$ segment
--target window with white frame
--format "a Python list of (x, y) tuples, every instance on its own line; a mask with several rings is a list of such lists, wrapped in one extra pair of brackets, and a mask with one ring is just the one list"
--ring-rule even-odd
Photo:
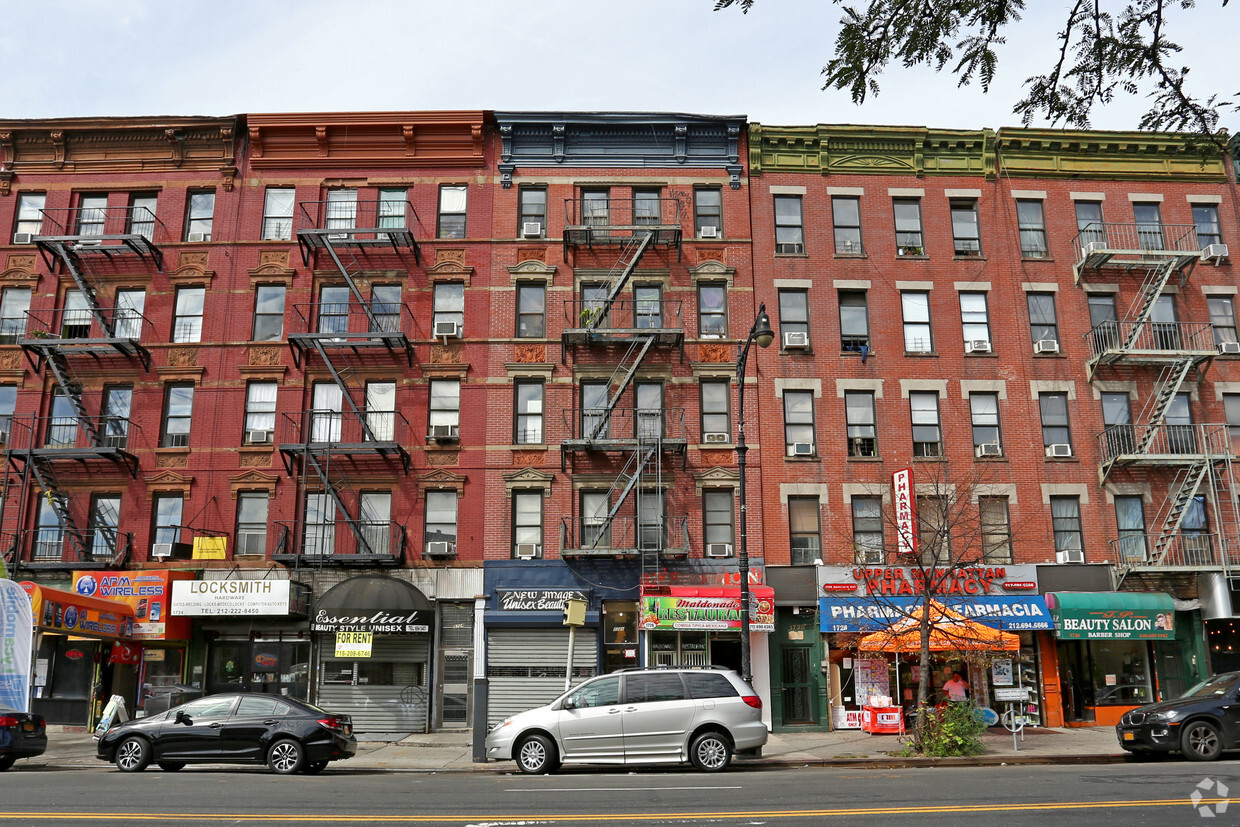
[(76, 235), (85, 238), (93, 238), (105, 235), (108, 198), (107, 194), (84, 194), (79, 197), (76, 227)]
[(46, 194), (39, 192), (25, 192), (19, 194), (14, 227), (14, 241), (21, 237), (24, 243), (27, 236), (31, 238), (43, 234), (43, 223)]
[(802, 198), (798, 195), (775, 195), (774, 200), (776, 254), (805, 254), (805, 249), (802, 210)]
[[(1207, 302), (1211, 324), (1213, 328), (1215, 345), (1238, 342), (1234, 300), (1231, 296), (1215, 296), (1207, 296)], [(1232, 348), (1231, 351), (1240, 352), (1240, 348)]]
[(727, 334), (726, 285), (719, 283), (701, 283), (697, 286), (699, 335), (702, 338), (724, 338)]
[(1133, 202), (1134, 218), (1136, 225), (1138, 243), (1143, 250), (1161, 250), (1166, 249), (1166, 242), (1164, 237), (1160, 205), (1156, 202)]
[(184, 497), (179, 494), (159, 494), (154, 497), (152, 513), (153, 519), (152, 542), (156, 544), (176, 543), (181, 541), (181, 532), (183, 521)]
[(903, 291), (901, 295), (903, 318), (904, 348), (907, 353), (929, 353), (933, 351), (933, 343), (931, 333), (929, 293), (918, 291)]
[(430, 430), (429, 436), (433, 438), (453, 438), (459, 435), (461, 383), (459, 379), (433, 379), (429, 384), (429, 406), (428, 423)]
[(703, 534), (708, 556), (731, 556), (733, 552), (734, 533), (733, 526), (734, 502), (733, 490), (704, 490), (703, 495)]
[(428, 549), (432, 543), (446, 543), (448, 552), (455, 551), (457, 542), (458, 496), (456, 490), (428, 490), (426, 494), (424, 541)]
[(897, 198), (893, 200), (893, 206), (897, 252), (897, 256), (921, 256), (926, 254), (923, 241), (920, 203), (918, 199)]
[(851, 501), (852, 530), (856, 564), (865, 565), (881, 565), (886, 562), (882, 502), (881, 496), (852, 496)]
[(524, 282), (517, 285), (517, 303), (516, 337), (521, 338), (543, 338), (546, 334), (546, 287), (544, 283)]
[(812, 456), (816, 454), (814, 420), (813, 391), (785, 390), (783, 395), (785, 444), (786, 456)]
[(961, 292), (959, 296), (961, 309), (963, 338), (966, 346), (966, 352), (982, 352), (987, 353), (991, 351), (991, 337), (988, 318), (987, 294), (983, 292)]
[(950, 199), (950, 214), (952, 224), (954, 255), (961, 257), (979, 257), (982, 253), (980, 242), (980, 231), (977, 201), (972, 199)]
[(166, 386), (163, 424), (160, 447), (187, 447), (189, 442), (194, 393), (195, 389), (193, 383), (171, 383)]
[(114, 331), (116, 338), (123, 339), (140, 340), (143, 329), (145, 302), (145, 291), (141, 289), (126, 289), (116, 291), (116, 305), (114, 321)]
[(1083, 560), (1083, 535), (1079, 496), (1051, 496), (1050, 500), (1055, 549), (1058, 554), (1080, 555)]
[(15, 344), (26, 335), (28, 314), (30, 307), (32, 292), (30, 287), (9, 286), (0, 291), (0, 344)]
[(265, 556), (267, 550), (268, 516), (270, 494), (263, 492), (240, 492), (237, 496), (235, 555)]
[(359, 552), (363, 552), (375, 555), (387, 555), (392, 553), (392, 533), (393, 525), (391, 513), (391, 504), (392, 496), (390, 491), (365, 491), (360, 493), (358, 505), (359, 527), (366, 549), (359, 548)]
[(157, 193), (136, 192), (129, 195), (128, 213), (126, 230), (128, 234), (141, 236), (149, 242), (154, 239), (156, 219)]
[(190, 191), (188, 201), (184, 240), (190, 242), (211, 240), (213, 227), (213, 217), (216, 195), (214, 190)]
[(1042, 201), (1031, 199), (1018, 199), (1016, 203), (1020, 245), (1022, 258), (1045, 259), (1049, 254)]
[(1117, 528), (1117, 540), (1120, 562), (1143, 562), (1147, 559), (1148, 549), (1145, 522), (1143, 497), (1139, 495), (1115, 495), (1114, 500)]
[(547, 212), (548, 200), (546, 187), (522, 185), (518, 190), (519, 210), (517, 231), (519, 238), (545, 238), (547, 234)]
[(467, 189), (466, 185), (444, 185), (439, 188), (438, 230), (437, 237), (443, 239), (466, 238)]
[(809, 335), (808, 295), (805, 289), (782, 289), (778, 291), (779, 309), (779, 327), (783, 347), (804, 347), (808, 345)]
[(845, 391), (846, 432), (848, 456), (852, 458), (878, 456), (875, 402), (874, 392), (860, 391)]
[(310, 417), (311, 441), (318, 444), (337, 442), (341, 441), (342, 431), (343, 394), (339, 385), (330, 381), (315, 382), (312, 391), (312, 409)]
[(117, 554), (119, 518), (121, 499), (119, 495), (109, 494), (94, 494), (91, 498), (91, 508), (89, 516), (88, 531), (90, 538), (90, 555), (95, 560), (112, 560)]
[(456, 282), (435, 283), (433, 290), (433, 300), (432, 321), (435, 335), (450, 335), (446, 332), (455, 325), (456, 336), (462, 335), (464, 315), (464, 284)]
[(978, 498), (979, 524), (982, 545), (983, 561), (988, 564), (993, 563), (1012, 563), (1010, 515), (1008, 498), (1004, 496), (982, 496)]
[(205, 296), (205, 287), (178, 287), (176, 293), (172, 343), (195, 343), (201, 341), (202, 336)]
[(999, 414), (998, 393), (974, 392), (969, 395), (973, 446), (977, 456), (1001, 455), (1002, 447)]
[(10, 443), (12, 431), (12, 419), (15, 412), (17, 393), (17, 385), (0, 385), (0, 444), (6, 445)]
[(396, 442), (396, 383), (392, 381), (367, 381), (365, 392), (365, 420), (370, 433), (366, 437), (367, 441), (386, 442)]
[(610, 439), (610, 420), (606, 412), (608, 406), (610, 386), (606, 381), (583, 381), (580, 385), (581, 413), (581, 438), (588, 440)]
[(583, 490), (580, 495), (581, 512), (581, 540), (582, 548), (595, 548), (604, 549), (610, 547), (610, 527), (607, 517), (610, 512), (610, 501), (608, 492)]
[(355, 229), (358, 223), (357, 219), (358, 197), (357, 189), (350, 187), (339, 187), (327, 190), (326, 217), (325, 228), (331, 230), (340, 230), (332, 236), (343, 239), (348, 235), (347, 231)]
[(336, 527), (339, 516), (339, 509), (335, 500), (330, 494), (323, 492), (307, 492), (305, 496), (305, 518), (303, 544), (303, 554), (309, 556), (325, 556), (334, 554), (336, 550)]
[(729, 380), (705, 379), (700, 382), (701, 429), (703, 443), (731, 443), (730, 391), (731, 385)]
[[(377, 227), (381, 229), (404, 229), (407, 225), (406, 209), (407, 205), (407, 188), (381, 188), (378, 193), (378, 198), (376, 208)], [(377, 238), (390, 238), (389, 233), (378, 234)]]
[(370, 302), (372, 332), (383, 333), (401, 333), (402, 287), (398, 284), (377, 284), (372, 286)]
[(939, 457), (943, 455), (939, 407), (939, 395), (934, 392), (909, 392), (909, 397), (912, 427), (913, 457)]
[(864, 254), (859, 203), (860, 199), (855, 196), (833, 196), (831, 200), (835, 254), (850, 256)]
[(540, 490), (513, 490), (512, 495), (512, 531), (513, 557), (543, 557), (543, 520), (544, 492)]
[(245, 425), (244, 444), (268, 444), (272, 441), (276, 418), (277, 382), (257, 381), (248, 383), (245, 412)]
[(291, 240), (292, 236), (295, 201), (295, 187), (266, 187), (261, 240)]
[(544, 444), (544, 404), (545, 386), (542, 381), (530, 380), (522, 380), (514, 383), (515, 413), (515, 424), (514, 443), (519, 444)]
[(694, 187), (694, 205), (695, 237), (700, 238), (723, 238), (721, 193), (721, 189), (717, 187)]
[(794, 565), (813, 565), (822, 559), (821, 525), (820, 518), (820, 502), (817, 496), (789, 496), (788, 502), (791, 562)]
[(280, 341), (283, 337), (283, 323), (286, 295), (286, 287), (282, 285), (260, 285), (256, 287), (252, 340), (257, 341)]

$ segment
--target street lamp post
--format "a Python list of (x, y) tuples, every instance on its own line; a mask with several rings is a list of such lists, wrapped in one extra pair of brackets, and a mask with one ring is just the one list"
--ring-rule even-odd
[(741, 627), (741, 657), (742, 677), (747, 683), (752, 681), (749, 631), (750, 615), (749, 562), (747, 544), (746, 473), (746, 456), (748, 448), (745, 441), (744, 428), (745, 370), (750, 347), (755, 341), (762, 348), (767, 348), (775, 337), (763, 302), (759, 308), (758, 313), (738, 356), (736, 367), (738, 391), (737, 443), (736, 448), (738, 459), (740, 528), (738, 562), (740, 579)]

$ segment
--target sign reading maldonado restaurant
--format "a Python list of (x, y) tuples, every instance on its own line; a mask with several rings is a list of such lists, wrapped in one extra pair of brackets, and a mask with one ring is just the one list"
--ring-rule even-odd
[(311, 620), (310, 628), (312, 632), (323, 632), (334, 633), (344, 631), (379, 633), (424, 633), (429, 631), (429, 624), (420, 621), (421, 615), (429, 615), (429, 612), (409, 611), (390, 611), (366, 609), (356, 610), (343, 609), (337, 610), (319, 609)]

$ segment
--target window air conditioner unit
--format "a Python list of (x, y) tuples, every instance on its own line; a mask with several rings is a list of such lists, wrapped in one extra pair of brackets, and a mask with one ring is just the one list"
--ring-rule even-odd
[(991, 343), (986, 340), (970, 340), (965, 342), (965, 353), (991, 353)]
[(800, 243), (776, 243), (776, 254), (804, 254), (804, 246)]
[(192, 545), (188, 543), (156, 543), (151, 546), (151, 558), (156, 559), (190, 559), (192, 556)]
[(434, 323), (434, 336), (447, 338), (452, 337), (459, 337), (460, 333), (459, 324), (454, 321), (442, 321)]
[(1057, 564), (1084, 564), (1084, 555), (1082, 550), (1078, 549), (1070, 549), (1063, 551), (1058, 551), (1056, 555)]
[(800, 349), (807, 348), (809, 344), (809, 337), (807, 332), (792, 331), (783, 333), (783, 343), (785, 348), (793, 348)]
[(444, 440), (449, 439), (457, 439), (459, 432), (459, 425), (442, 425), (432, 425), (430, 428), (430, 434), (431, 438)]
[(540, 238), (542, 235), (542, 222), (523, 222), (522, 229), (522, 236), (526, 238)]
[(997, 443), (984, 443), (976, 446), (975, 453), (975, 457), (1002, 456), (1001, 446)]
[(262, 430), (256, 429), (247, 431), (247, 443), (255, 445), (267, 444), (271, 442), (271, 432), (268, 430)]
[(1218, 344), (1218, 349), (1221, 354), (1240, 354), (1240, 342), (1222, 342)]
[(1087, 257), (1097, 253), (1101, 253), (1107, 249), (1106, 243), (1102, 241), (1092, 241), (1087, 244), (1084, 249), (1084, 255)]
[[(1213, 259), (1216, 266), (1229, 256), (1229, 249), (1227, 244), (1216, 243), (1208, 245), (1202, 250), (1202, 259)], [(15, 243), (22, 243), (16, 241), (15, 235)]]
[(522, 543), (516, 545), (515, 553), (517, 558), (522, 559), (533, 559), (539, 556), (541, 549), (541, 544), (531, 543)]
[(210, 234), (203, 232), (191, 232), (187, 234), (186, 241), (190, 243), (198, 243), (210, 241)]
[(13, 244), (28, 244), (32, 243), (33, 234), (26, 232), (15, 232), (13, 236)]
[(813, 443), (793, 443), (793, 447), (792, 454), (795, 456), (812, 456), (814, 452), (814, 447)]
[(432, 541), (426, 543), (425, 555), (430, 556), (447, 556), (455, 554), (455, 543), (444, 541)]
[(709, 557), (728, 557), (732, 556), (732, 545), (725, 543), (707, 543), (705, 549), (705, 554)]
[(725, 432), (708, 432), (703, 435), (703, 441), (706, 443), (730, 443), (730, 435)]
[(1047, 457), (1056, 458), (1072, 457), (1072, 448), (1070, 444), (1064, 444), (1061, 443), (1048, 445), (1045, 452)]
[(1060, 350), (1058, 341), (1049, 339), (1043, 339), (1035, 342), (1034, 349), (1034, 354), (1058, 354)]
[(151, 550), (151, 558), (170, 558), (172, 555), (172, 543), (157, 543), (152, 545)]
[(711, 238), (711, 239), (719, 237), (719, 230), (717, 226), (709, 225), (700, 226), (698, 233), (699, 238)]

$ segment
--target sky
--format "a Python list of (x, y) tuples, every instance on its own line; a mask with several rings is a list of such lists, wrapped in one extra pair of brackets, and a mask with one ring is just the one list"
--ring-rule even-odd
[[(0, 108), (1, 118), (191, 115), (218, 116), (255, 112), (474, 109), (542, 111), (656, 111), (741, 116), (770, 125), (833, 123), (913, 125), (962, 130), (1020, 125), (1012, 111), (1025, 77), (1048, 70), (1058, 55), (1055, 36), (1070, 0), (1027, 0), (1031, 8), (1000, 50), (999, 76), (987, 95), (976, 86), (958, 88), (954, 76), (925, 69), (888, 69), (880, 79), (881, 94), (856, 107), (844, 91), (823, 91), (821, 75), (838, 29), (840, 7), (826, 0), (759, 0), (748, 16), (733, 8), (716, 13), (710, 0), (185, 0), (7, 0), (0, 37), (0, 75), (8, 79)], [(1240, 11), (1218, 0), (1197, 0), (1199, 7), (1186, 11), (1169, 1), (1170, 38), (1181, 44), (1199, 94), (1233, 94), (1239, 85), (1227, 43), (1240, 33)], [(1147, 103), (1142, 97), (1129, 97), (1094, 113), (1093, 128), (1134, 130)], [(1221, 124), (1234, 132), (1240, 121), (1233, 112)]]

